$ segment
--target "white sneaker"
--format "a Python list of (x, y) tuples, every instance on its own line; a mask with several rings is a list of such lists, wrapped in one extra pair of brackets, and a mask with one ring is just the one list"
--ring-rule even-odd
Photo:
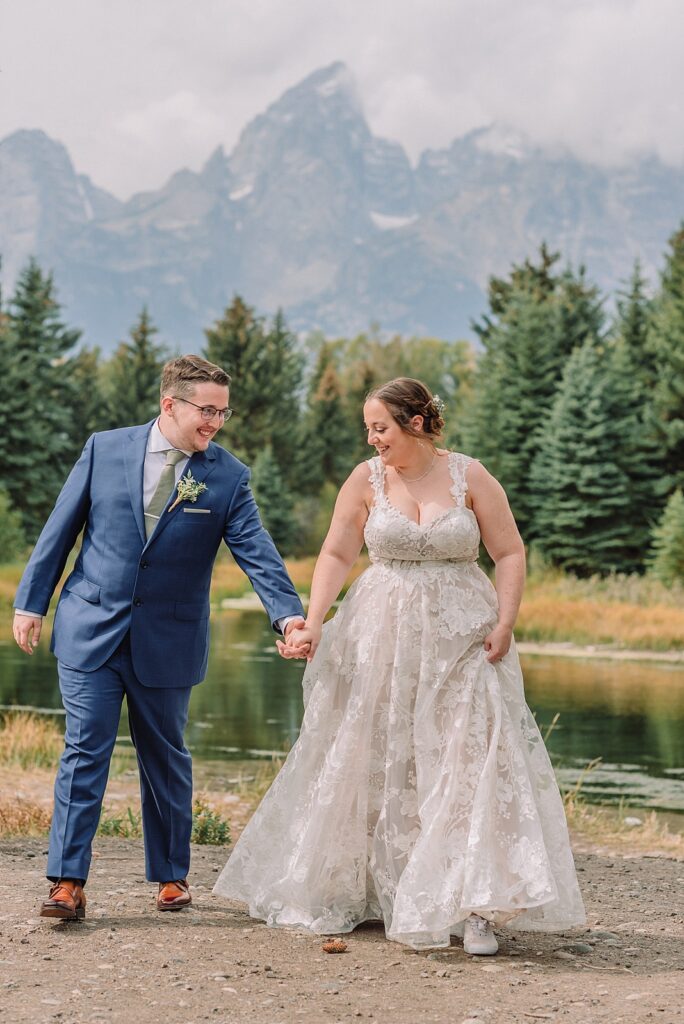
[(463, 946), (466, 953), (481, 956), (494, 955), (498, 950), (498, 943), (490, 923), (477, 915), (473, 914), (465, 921)]

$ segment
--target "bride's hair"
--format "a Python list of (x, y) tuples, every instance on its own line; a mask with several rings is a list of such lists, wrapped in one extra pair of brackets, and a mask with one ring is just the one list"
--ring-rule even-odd
[[(366, 400), (377, 399), (385, 405), (393, 418), (406, 433), (418, 437), (425, 437), (432, 442), (440, 438), (444, 423), (442, 415), (443, 404), (439, 396), (434, 396), (426, 385), (417, 379), (402, 377), (391, 380), (368, 393)], [(423, 418), (422, 431), (416, 431), (409, 422), (415, 415)]]

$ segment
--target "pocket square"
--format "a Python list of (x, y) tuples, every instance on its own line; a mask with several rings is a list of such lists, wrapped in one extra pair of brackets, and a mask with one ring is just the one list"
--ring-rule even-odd
[(183, 513), (192, 514), (211, 514), (211, 509), (203, 508), (192, 508), (184, 507), (182, 510)]

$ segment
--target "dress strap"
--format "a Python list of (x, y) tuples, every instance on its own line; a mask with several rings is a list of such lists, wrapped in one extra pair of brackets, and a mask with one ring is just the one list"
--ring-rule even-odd
[(452, 483), (451, 491), (456, 507), (465, 507), (465, 500), (468, 488), (466, 476), (466, 472), (470, 463), (474, 461), (472, 458), (464, 454), (456, 452), (450, 452), (448, 457)]
[(380, 457), (376, 456), (366, 461), (369, 468), (369, 477), (372, 485), (375, 504), (381, 504), (385, 496), (384, 484), (385, 470)]

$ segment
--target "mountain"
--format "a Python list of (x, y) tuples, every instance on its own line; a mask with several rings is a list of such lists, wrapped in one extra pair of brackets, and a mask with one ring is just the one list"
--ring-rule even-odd
[(584, 262), (592, 279), (609, 292), (627, 278), (638, 255), (648, 275), (655, 276), (667, 239), (684, 215), (684, 172), (648, 157), (617, 169), (591, 166), (564, 152), (545, 152), (502, 125), (479, 129), (455, 141), (447, 150), (427, 150), (413, 169), (401, 145), (372, 135), (350, 71), (340, 62), (310, 74), (246, 126), (230, 155), (218, 147), (199, 173), (181, 169), (160, 189), (121, 202), (76, 172), (65, 148), (40, 131), (18, 131), (0, 142), (0, 249), (5, 297), (30, 254), (53, 270), (68, 320), (84, 329), (85, 342), (109, 350), (125, 335), (145, 302), (169, 346), (187, 349), (202, 347), (202, 329), (220, 314), (236, 292), (265, 314), (282, 307), (292, 328), (341, 335), (362, 331), (375, 321), (385, 330), (453, 337), (468, 335), (470, 320), (483, 312), (487, 279), (534, 252), (543, 240), (573, 263)]

